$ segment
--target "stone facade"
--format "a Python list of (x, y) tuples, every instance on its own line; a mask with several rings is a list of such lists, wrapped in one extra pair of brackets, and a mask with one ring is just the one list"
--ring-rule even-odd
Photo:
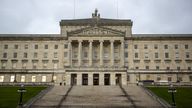
[(101, 18), (97, 11), (92, 15), (92, 18), (86, 19), (62, 20), (60, 23), (61, 33), (59, 34), (0, 34), (0, 82), (3, 83), (17, 82), (26, 83), (49, 83), (49, 82), (57, 84), (61, 82), (67, 85), (75, 84), (76, 85), (112, 85), (121, 84), (126, 85), (130, 83), (135, 83), (141, 80), (153, 80), (156, 82), (164, 81), (189, 83), (192, 82), (192, 34), (132, 34), (132, 20), (107, 19)]

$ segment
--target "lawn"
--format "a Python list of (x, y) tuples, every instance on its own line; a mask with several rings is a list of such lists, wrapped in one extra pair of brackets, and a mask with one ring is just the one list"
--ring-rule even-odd
[[(16, 91), (20, 88), (19, 87), (11, 86), (0, 86), (0, 108), (16, 108), (17, 105), (19, 101), (19, 98), (20, 94)], [(35, 87), (29, 86), (31, 87), (25, 87), (27, 91), (28, 92), (24, 93), (23, 97), (23, 101), (24, 103), (28, 101), (28, 100), (36, 95), (42, 90), (46, 88), (47, 87), (41, 86)]]
[[(176, 90), (177, 88), (177, 92), (175, 94), (175, 99), (177, 108), (192, 108), (192, 88), (182, 87), (177, 87)], [(172, 102), (171, 93), (168, 93), (168, 87), (148, 87), (148, 89), (149, 89), (153, 92), (158, 96), (165, 100), (169, 103), (171, 104)]]

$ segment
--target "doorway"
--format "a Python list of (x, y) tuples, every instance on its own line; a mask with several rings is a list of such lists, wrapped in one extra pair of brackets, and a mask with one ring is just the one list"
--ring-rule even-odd
[(93, 85), (99, 85), (99, 74), (93, 74)]
[(116, 85), (121, 85), (122, 82), (121, 81), (122, 77), (121, 79), (121, 74), (116, 74)]
[(110, 85), (110, 74), (104, 74), (104, 85)]
[(88, 74), (82, 74), (82, 85), (88, 85)]
[(71, 74), (71, 85), (77, 85), (77, 74)]

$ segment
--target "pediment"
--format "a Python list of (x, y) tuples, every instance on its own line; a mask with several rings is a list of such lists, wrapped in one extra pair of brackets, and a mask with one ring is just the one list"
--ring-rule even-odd
[(102, 27), (89, 27), (87, 28), (86, 28), (74, 31), (68, 33), (70, 37), (71, 36), (122, 36), (126, 33), (116, 30)]

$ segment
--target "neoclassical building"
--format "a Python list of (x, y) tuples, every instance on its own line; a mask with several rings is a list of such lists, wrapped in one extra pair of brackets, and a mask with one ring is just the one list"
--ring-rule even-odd
[(126, 85), (130, 83), (135, 83), (142, 80), (153, 80), (157, 82), (163, 81), (189, 83), (192, 82), (192, 34), (132, 34), (132, 27), (133, 23), (131, 20), (109, 19), (101, 18), (96, 9), (91, 18), (83, 19), (61, 20), (60, 23), (60, 34), (0, 34), (0, 84), (20, 83), (33, 84), (52, 83), (57, 84), (61, 82), (67, 85), (115, 85), (119, 84)]

